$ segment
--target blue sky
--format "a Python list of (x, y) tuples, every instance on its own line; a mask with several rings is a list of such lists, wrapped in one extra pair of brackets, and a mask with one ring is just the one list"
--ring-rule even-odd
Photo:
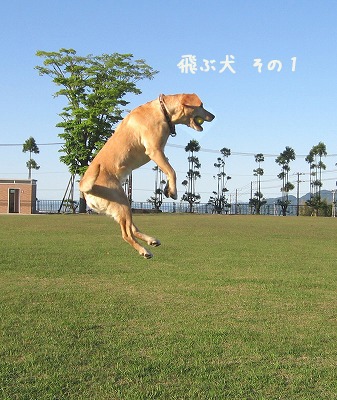
[[(297, 158), (291, 165), (291, 173), (308, 173), (308, 164), (303, 160), (313, 146), (322, 141), (326, 144), (328, 155), (324, 161), (328, 168), (323, 176), (324, 189), (331, 190), (336, 188), (337, 174), (337, 114), (336, 109), (337, 87), (337, 3), (332, 0), (234, 1), (151, 1), (101, 1), (71, 0), (46, 1), (34, 0), (27, 2), (14, 0), (3, 3), (0, 16), (1, 43), (0, 82), (2, 95), (0, 99), (1, 118), (0, 135), (0, 178), (27, 178), (27, 155), (21, 152), (22, 146), (3, 146), (7, 144), (21, 144), (31, 135), (40, 146), (40, 154), (33, 156), (41, 168), (32, 175), (38, 182), (38, 199), (62, 199), (70, 176), (65, 165), (59, 161), (58, 145), (42, 145), (59, 141), (58, 114), (65, 104), (62, 99), (52, 98), (56, 88), (48, 77), (40, 77), (34, 67), (42, 62), (35, 54), (37, 50), (56, 51), (62, 48), (74, 48), (80, 55), (110, 53), (132, 53), (135, 58), (144, 58), (149, 65), (159, 71), (154, 80), (140, 82), (141, 96), (128, 96), (129, 110), (162, 94), (197, 92), (208, 110), (215, 114), (216, 118), (201, 134), (183, 126), (177, 126), (177, 137), (170, 138), (166, 151), (168, 157), (177, 171), (179, 199), (183, 193), (181, 182), (186, 178), (187, 162), (184, 147), (192, 138), (198, 140), (203, 150), (199, 154), (202, 178), (196, 183), (203, 202), (207, 202), (211, 191), (216, 188), (213, 165), (217, 157), (216, 150), (226, 147), (233, 151), (226, 164), (227, 172), (232, 178), (228, 186), (232, 197), (236, 190), (241, 201), (246, 201), (250, 196), (250, 182), (254, 180), (252, 171), (256, 166), (254, 154), (263, 153), (265, 158), (261, 189), (266, 198), (280, 196), (279, 168), (274, 159), (287, 145), (294, 148)], [(153, 164), (149, 163), (134, 173), (134, 200), (144, 201), (152, 195), (154, 182)], [(177, 65), (185, 54), (196, 56), (197, 73), (182, 73)], [(234, 55), (233, 73), (228, 69), (220, 73), (222, 62)], [(281, 71), (268, 70), (268, 62), (278, 60), (283, 63)], [(301, 195), (309, 191), (308, 175), (302, 175)], [(215, 70), (202, 71), (204, 60), (214, 61)], [(262, 69), (253, 66), (255, 59), (261, 59)], [(292, 71), (292, 57), (296, 57), (296, 69)]]

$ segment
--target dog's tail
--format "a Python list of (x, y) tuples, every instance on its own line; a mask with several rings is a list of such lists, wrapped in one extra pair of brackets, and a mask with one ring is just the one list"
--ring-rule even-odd
[(81, 192), (87, 193), (91, 191), (98, 176), (100, 171), (100, 164), (96, 163), (92, 164), (91, 164), (85, 173), (79, 184), (79, 188)]

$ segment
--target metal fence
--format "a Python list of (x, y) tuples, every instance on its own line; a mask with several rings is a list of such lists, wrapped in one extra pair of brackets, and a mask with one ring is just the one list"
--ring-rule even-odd
[[(225, 208), (220, 212), (216, 211), (213, 205), (206, 203), (201, 203), (193, 205), (192, 210), (193, 213), (202, 214), (217, 214), (240, 215), (248, 215), (255, 214), (254, 208), (245, 203), (241, 204), (233, 204)], [(190, 206), (187, 202), (163, 202), (160, 208), (159, 212), (174, 213), (191, 213)], [(260, 212), (261, 215), (282, 215), (282, 209), (278, 204), (262, 205)], [(139, 211), (147, 212), (150, 210), (155, 211), (152, 204), (148, 202), (133, 202), (132, 207), (134, 211)], [(298, 212), (303, 215), (303, 210), (301, 211), (302, 206), (297, 207), (296, 205), (289, 205), (287, 211), (287, 215), (296, 216)]]
[(63, 202), (60, 200), (37, 200), (36, 203), (36, 212), (39, 213), (51, 214), (58, 213), (75, 213), (78, 207), (78, 202)]
[(36, 203), (36, 207), (37, 213), (58, 213), (61, 203), (61, 200), (37, 200)]
[[(132, 208), (134, 212), (145, 213), (157, 212), (172, 213), (190, 213), (190, 205), (186, 202), (163, 202), (159, 210), (155, 209), (152, 203), (148, 202), (132, 202)], [(213, 205), (206, 203), (193, 204), (192, 212), (198, 214), (250, 215), (255, 213), (254, 208), (246, 203), (230, 205), (220, 212), (215, 210)], [(71, 207), (65, 203), (61, 206), (62, 200), (37, 200), (36, 209), (38, 213), (48, 213), (52, 214), (57, 213), (70, 213), (77, 212), (78, 210), (77, 206)], [(307, 215), (312, 215), (312, 211), (311, 208), (305, 205), (288, 205), (286, 216)], [(268, 215), (281, 216), (283, 212), (279, 204), (266, 204), (261, 207), (260, 214), (263, 215)], [(332, 204), (329, 209), (325, 214), (325, 216), (332, 216)], [(92, 212), (89, 208), (87, 212)]]

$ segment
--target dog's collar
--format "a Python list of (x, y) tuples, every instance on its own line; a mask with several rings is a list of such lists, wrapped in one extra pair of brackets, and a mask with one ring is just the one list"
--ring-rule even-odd
[(176, 133), (175, 126), (172, 122), (166, 107), (163, 98), (163, 94), (160, 94), (159, 99), (160, 105), (167, 122), (169, 126), (170, 130), (170, 135), (172, 136), (176, 136)]

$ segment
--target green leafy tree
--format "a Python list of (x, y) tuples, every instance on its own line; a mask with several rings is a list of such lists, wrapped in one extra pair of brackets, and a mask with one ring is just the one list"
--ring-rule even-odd
[[(74, 49), (62, 49), (56, 52), (37, 51), (37, 56), (43, 58), (43, 65), (35, 67), (41, 75), (48, 75), (60, 89), (53, 95), (66, 97), (67, 103), (60, 115), (62, 121), (55, 126), (62, 128), (63, 132), (58, 136), (65, 141), (60, 151), (64, 154), (60, 158), (68, 167), (71, 174), (78, 174), (82, 176), (91, 161), (113, 132), (114, 127), (122, 118), (122, 112), (128, 103), (124, 98), (127, 93), (140, 94), (141, 90), (137, 86), (137, 82), (144, 79), (152, 79), (157, 72), (147, 65), (144, 60), (134, 60), (132, 54), (121, 54), (115, 53), (111, 54), (79, 56)], [(81, 196), (79, 212), (85, 212), (85, 201)]]
[(289, 181), (289, 177), (290, 167), (289, 165), (291, 161), (295, 160), (296, 157), (295, 152), (291, 147), (287, 146), (285, 149), (275, 160), (276, 163), (281, 166), (282, 170), (280, 174), (278, 174), (278, 178), (282, 180), (282, 185), (281, 189), (282, 195), (282, 199), (277, 201), (281, 207), (283, 216), (286, 216), (288, 205), (292, 202), (289, 199), (289, 191), (294, 190), (294, 185)]
[(32, 160), (32, 153), (37, 154), (39, 153), (39, 149), (34, 138), (30, 137), (24, 142), (22, 151), (25, 152), (23, 153), (29, 152), (29, 159), (26, 164), (27, 167), (29, 172), (28, 173), (28, 179), (31, 179), (32, 175), (31, 173), (32, 169), (38, 170), (40, 167), (33, 158)]
[(201, 167), (198, 157), (195, 156), (195, 153), (199, 151), (200, 147), (199, 143), (195, 140), (191, 140), (185, 148), (185, 151), (189, 153), (188, 160), (188, 165), (187, 180), (184, 180), (181, 184), (185, 186), (185, 192), (182, 197), (181, 201), (187, 201), (189, 204), (189, 212), (193, 212), (193, 207), (200, 199), (200, 195), (196, 193), (195, 186), (196, 179), (201, 178), (201, 175), (199, 170)]

